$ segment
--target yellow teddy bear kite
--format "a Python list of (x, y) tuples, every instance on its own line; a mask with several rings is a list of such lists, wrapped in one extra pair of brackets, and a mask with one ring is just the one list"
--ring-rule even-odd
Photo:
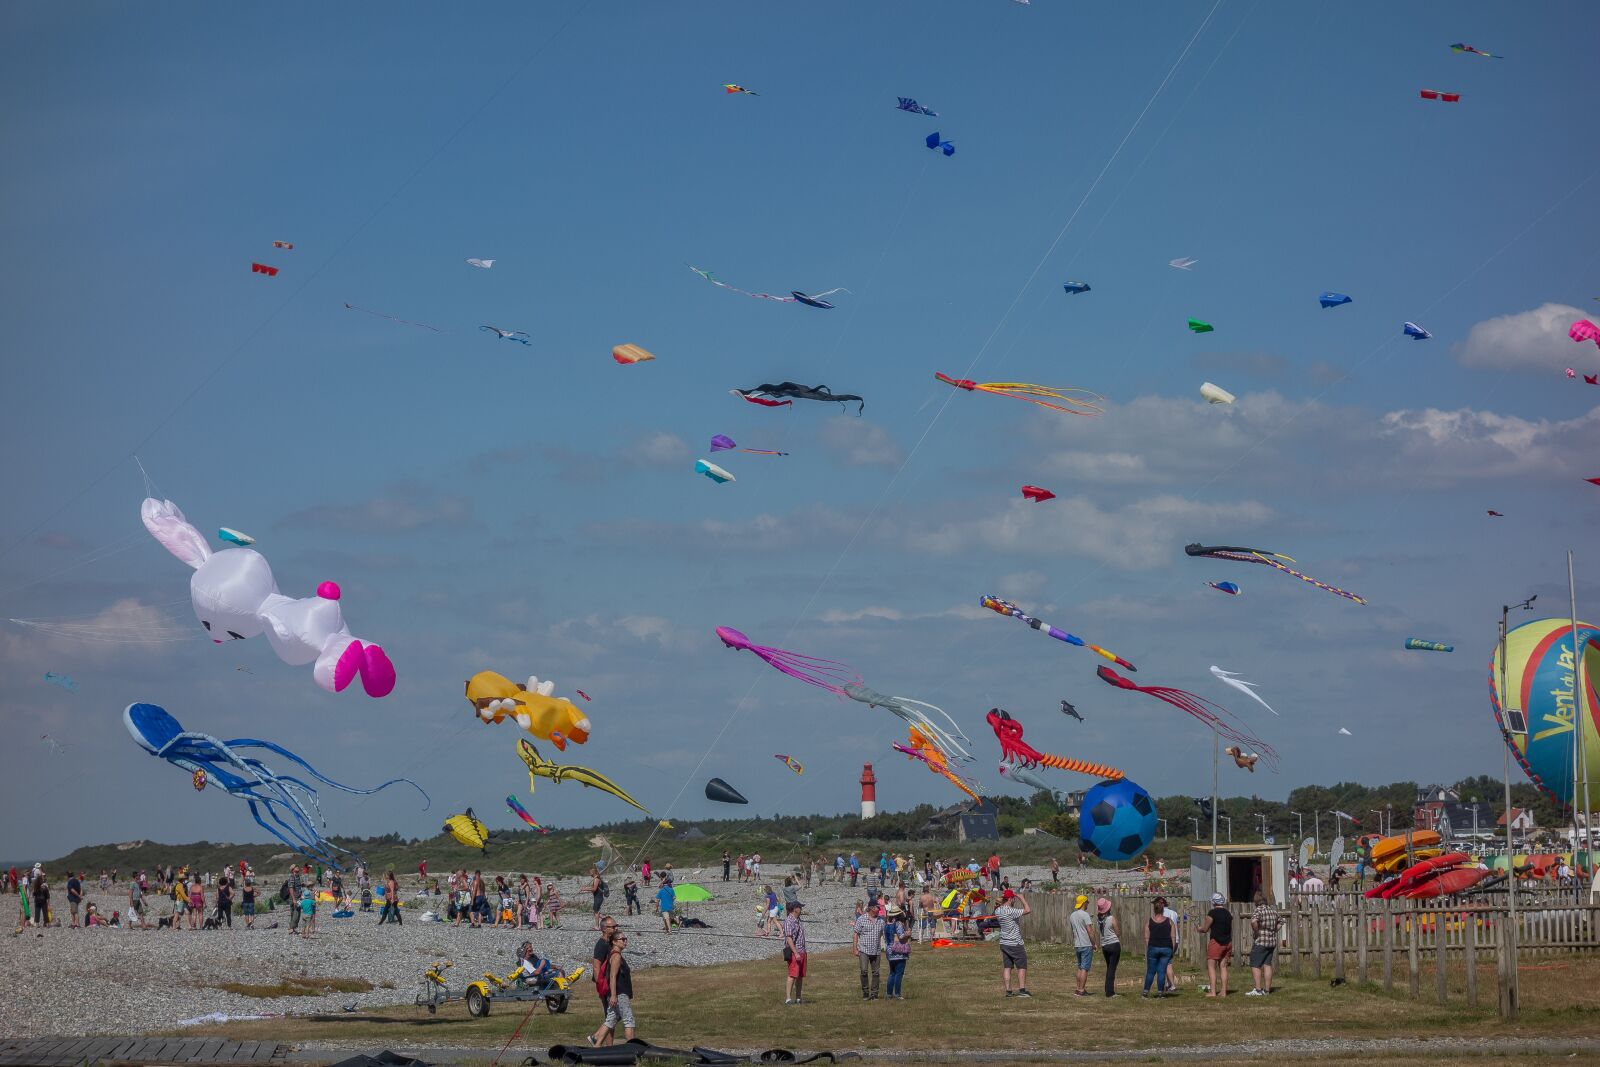
[(553, 696), (554, 682), (546, 680), (542, 682), (535, 676), (530, 677), (526, 685), (516, 683), (495, 672), (483, 670), (465, 683), (465, 695), (484, 724), (501, 722), (509, 717), (533, 736), (548, 740), (564, 751), (568, 741), (582, 745), (587, 739), (592, 726), (588, 717), (567, 699)]

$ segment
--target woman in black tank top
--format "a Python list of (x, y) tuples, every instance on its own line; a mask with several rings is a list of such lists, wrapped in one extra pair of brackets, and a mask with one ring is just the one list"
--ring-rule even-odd
[(1147, 940), (1146, 953), (1147, 969), (1141, 996), (1148, 997), (1152, 981), (1156, 983), (1159, 995), (1167, 993), (1167, 967), (1173, 956), (1175, 944), (1175, 933), (1172, 922), (1164, 915), (1165, 899), (1157, 898), (1152, 904), (1153, 915), (1147, 922)]

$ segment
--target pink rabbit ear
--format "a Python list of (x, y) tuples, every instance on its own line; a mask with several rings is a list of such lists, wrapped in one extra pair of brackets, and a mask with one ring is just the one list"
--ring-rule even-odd
[(141, 505), (141, 518), (148, 531), (177, 558), (197, 569), (211, 557), (211, 550), (201, 533), (187, 521), (180, 509), (170, 501), (146, 498)]
[(364, 689), (368, 696), (375, 698), (387, 696), (394, 689), (397, 679), (395, 668), (381, 647), (374, 644), (365, 644), (363, 657), (364, 663), (361, 674)]
[(332, 688), (334, 692), (342, 692), (358, 674), (363, 666), (362, 643), (357, 640), (352, 640), (341, 653), (334, 667)]

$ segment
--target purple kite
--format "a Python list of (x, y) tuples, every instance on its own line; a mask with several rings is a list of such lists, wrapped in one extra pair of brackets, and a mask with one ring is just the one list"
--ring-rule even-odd
[(862, 683), (862, 678), (846, 665), (835, 661), (819, 659), (790, 651), (753, 644), (745, 634), (733, 628), (720, 626), (714, 631), (725, 646), (732, 649), (749, 651), (783, 673), (841, 696), (846, 695), (843, 686)]

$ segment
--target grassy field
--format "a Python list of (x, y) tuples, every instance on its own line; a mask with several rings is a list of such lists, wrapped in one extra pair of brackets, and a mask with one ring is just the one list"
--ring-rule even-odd
[[(1197, 986), (1205, 975), (1180, 967), (1180, 996), (1145, 1001), (1137, 995), (1144, 961), (1124, 959), (1117, 998), (1073, 998), (1070, 954), (1056, 945), (1030, 949), (1032, 1000), (1002, 998), (995, 945), (935, 951), (919, 945), (907, 972), (905, 1001), (861, 1001), (853, 956), (842, 950), (814, 955), (804, 1006), (784, 1007), (782, 965), (778, 960), (700, 968), (664, 968), (635, 973), (640, 1036), (671, 1047), (836, 1049), (950, 1052), (969, 1050), (1044, 1057), (1064, 1050), (1146, 1052), (1158, 1063), (1162, 1049), (1278, 1038), (1600, 1038), (1600, 959), (1591, 956), (1540, 959), (1522, 973), (1522, 1018), (1504, 1023), (1495, 1016), (1493, 967), (1479, 970), (1480, 1008), (1470, 1011), (1458, 997), (1448, 1006), (1407, 999), (1402, 990), (1385, 995), (1380, 987), (1283, 978), (1271, 998), (1248, 998), (1249, 970), (1234, 968), (1234, 990), (1226, 1001), (1206, 998)], [(457, 1003), (432, 1014), (408, 1007), (367, 1014), (267, 1020), (185, 1029), (184, 1035), (210, 1034), (245, 1040), (369, 1043), (375, 1048), (403, 1043), (498, 1050), (523, 1020), (525, 1005), (506, 1004), (483, 1020), (472, 1020)], [(528, 1018), (516, 1048), (537, 1051), (556, 1043), (577, 1042), (599, 1021), (596, 1003), (586, 983), (568, 1015), (551, 1016), (541, 1009)], [(1104, 980), (1097, 958), (1090, 990)], [(1406, 1056), (1410, 1063), (1430, 1063), (1432, 1055)], [(1464, 979), (1458, 968), (1451, 984), (1459, 990)], [(1424, 978), (1424, 992), (1432, 991), (1432, 974)], [(1295, 1054), (1299, 1062), (1330, 1062)], [(1455, 1057), (1441, 1050), (1437, 1063)], [(1499, 1062), (1474, 1056), (1473, 1063)]]

